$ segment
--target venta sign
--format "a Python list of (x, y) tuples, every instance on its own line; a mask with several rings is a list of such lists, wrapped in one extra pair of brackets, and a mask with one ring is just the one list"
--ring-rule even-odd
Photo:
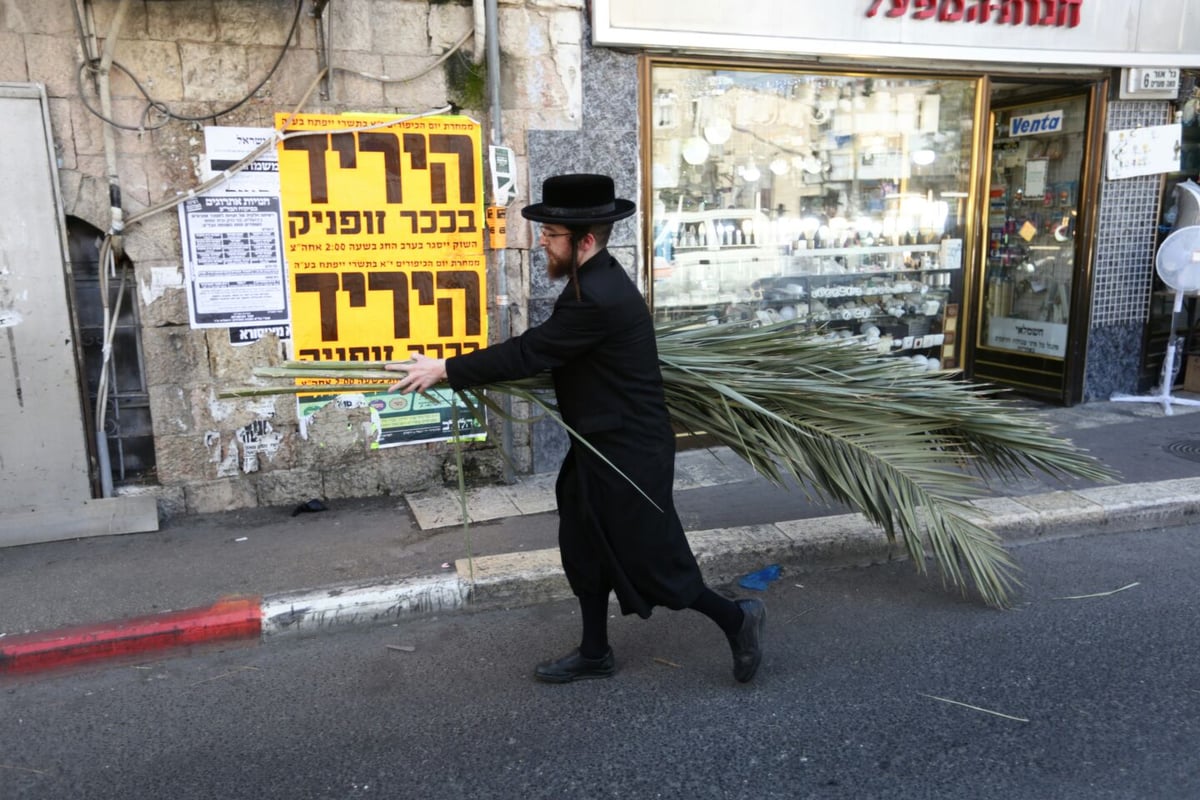
[(1079, 26), (1083, 0), (872, 0), (865, 16), (871, 19), (883, 12), (885, 17), (894, 18), (906, 17), (916, 20), (930, 20), (940, 22), (967, 22), (1073, 28)]
[(1030, 115), (1012, 117), (1009, 122), (1008, 131), (1010, 137), (1018, 137), (1060, 132), (1063, 127), (1063, 109), (1051, 111)]

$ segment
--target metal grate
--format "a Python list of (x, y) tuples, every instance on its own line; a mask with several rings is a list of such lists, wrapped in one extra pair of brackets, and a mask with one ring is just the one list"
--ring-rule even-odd
[[(112, 357), (109, 362), (108, 401), (104, 428), (108, 445), (113, 486), (120, 486), (154, 481), (156, 463), (149, 397), (145, 379), (136, 293), (127, 287), (121, 306), (112, 309), (118, 320), (112, 343)], [(100, 231), (82, 220), (67, 217), (77, 319), (83, 354), (85, 375), (89, 399), (93, 412), (98, 406), (98, 392), (103, 361), (104, 325), (98, 269)], [(115, 306), (118, 291), (114, 281), (109, 287), (109, 303)]]
[[(1093, 327), (1130, 322), (1141, 323), (1147, 321), (1154, 274), (1153, 259), (1161, 193), (1162, 175), (1152, 175), (1103, 182), (1101, 194), (1091, 323)], [(1120, 101), (1109, 104), (1107, 130), (1122, 130), (1171, 122), (1171, 103), (1164, 101)]]
[(1171, 454), (1188, 460), (1200, 462), (1200, 441), (1192, 440), (1184, 440), (1170, 443), (1164, 446), (1164, 450)]

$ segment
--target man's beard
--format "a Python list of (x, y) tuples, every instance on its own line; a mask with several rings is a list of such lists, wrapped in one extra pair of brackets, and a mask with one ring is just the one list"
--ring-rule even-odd
[(547, 274), (549, 278), (553, 280), (570, 276), (574, 253), (573, 249), (567, 256), (561, 257), (554, 253), (547, 251)]

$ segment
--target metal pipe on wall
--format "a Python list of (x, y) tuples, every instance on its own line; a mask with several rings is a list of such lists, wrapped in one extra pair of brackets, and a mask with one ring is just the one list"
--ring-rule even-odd
[[(106, 121), (102, 126), (111, 213), (110, 226), (103, 251), (108, 253), (110, 260), (102, 257), (98, 269), (105, 338), (97, 395), (96, 429), (95, 433), (102, 497), (113, 497), (111, 465), (105, 428), (108, 386), (111, 361), (111, 329), (115, 328), (115, 319), (123, 293), (124, 281), (118, 299), (118, 308), (115, 313), (109, 301), (108, 288), (109, 263), (115, 264), (123, 256), (122, 236), (124, 225), (115, 141), (112, 125)], [(108, 31), (97, 72), (97, 85), (102, 114), (105, 120), (112, 120), (112, 108), (109, 76), (121, 27), (130, 4), (130, 0), (121, 0), (115, 12)]]
[[(502, 110), (500, 88), (500, 53), (499, 48), (497, 0), (484, 0), (484, 26), (486, 41), (486, 71), (490, 107), (489, 114), (491, 125), (491, 144), (500, 146), (503, 142)], [(511, 318), (508, 286), (506, 248), (493, 249), (497, 280), (496, 300), (501, 337), (507, 339), (511, 334)], [(503, 476), (506, 483), (514, 483), (513, 465), (512, 398), (505, 392), (502, 399), (502, 407), (506, 418), (501, 421), (501, 446), (503, 457)]]

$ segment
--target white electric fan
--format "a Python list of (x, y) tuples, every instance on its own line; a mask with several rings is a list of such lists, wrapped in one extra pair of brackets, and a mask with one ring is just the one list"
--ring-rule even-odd
[(1156, 255), (1156, 271), (1163, 282), (1175, 292), (1170, 331), (1161, 377), (1161, 382), (1155, 394), (1146, 396), (1114, 395), (1109, 399), (1118, 402), (1157, 402), (1162, 404), (1165, 414), (1172, 415), (1172, 403), (1200, 407), (1200, 400), (1177, 398), (1172, 398), (1171, 390), (1176, 372), (1177, 340), (1175, 333), (1177, 316), (1182, 312), (1184, 295), (1200, 292), (1200, 225), (1189, 225), (1173, 231), (1163, 242)]

